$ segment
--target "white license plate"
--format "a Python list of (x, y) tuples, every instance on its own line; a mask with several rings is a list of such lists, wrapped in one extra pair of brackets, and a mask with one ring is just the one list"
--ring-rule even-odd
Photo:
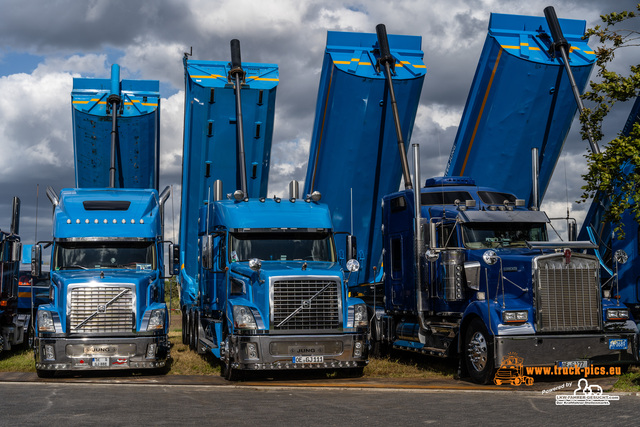
[(92, 359), (92, 366), (95, 367), (109, 367), (109, 358), (107, 357), (97, 357)]
[(323, 356), (297, 356), (293, 357), (293, 363), (295, 364), (316, 363), (323, 363), (324, 359)]
[(574, 367), (585, 368), (589, 366), (589, 361), (587, 360), (579, 360), (575, 361), (564, 361), (558, 362), (558, 366), (561, 367), (568, 367), (566, 368)]

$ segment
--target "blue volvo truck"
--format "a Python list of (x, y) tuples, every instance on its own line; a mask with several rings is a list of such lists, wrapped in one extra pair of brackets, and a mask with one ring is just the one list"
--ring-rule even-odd
[[(74, 78), (72, 96), (76, 187), (61, 190), (58, 194), (49, 186), (46, 193), (53, 205), (53, 241), (45, 243), (51, 247), (51, 303), (40, 306), (37, 311), (35, 349), (35, 364), (39, 377), (51, 377), (58, 371), (129, 369), (161, 369), (166, 366), (170, 349), (167, 334), (168, 314), (164, 299), (164, 283), (163, 206), (170, 194), (169, 186), (162, 193), (158, 193), (159, 143), (159, 85), (158, 81), (120, 80), (119, 66), (113, 64), (110, 79)], [(32, 254), (32, 275), (39, 275), (42, 262), (42, 243), (35, 245)]]
[[(331, 217), (327, 206), (319, 203), (320, 192), (300, 198), (297, 183), (291, 182), (289, 198), (266, 198), (266, 185), (273, 126), (276, 87), (279, 79), (277, 65), (271, 64), (241, 63), (239, 42), (234, 39), (231, 43), (231, 62), (193, 61), (185, 57), (186, 100), (180, 248), (180, 278), (184, 341), (201, 353), (210, 352), (222, 362), (221, 374), (230, 380), (242, 378), (247, 372), (306, 369), (339, 369), (352, 375), (360, 375), (367, 362), (367, 335), (368, 323), (364, 301), (349, 296), (346, 283), (358, 268), (357, 261), (345, 259), (345, 252), (336, 248)], [(224, 196), (223, 186), (231, 192)]]
[(0, 352), (11, 349), (15, 346), (25, 343), (27, 339), (31, 317), (29, 308), (21, 309), (19, 302), (19, 269), (22, 249), (19, 234), (20, 200), (14, 196), (12, 208), (12, 219), (9, 232), (0, 230)]

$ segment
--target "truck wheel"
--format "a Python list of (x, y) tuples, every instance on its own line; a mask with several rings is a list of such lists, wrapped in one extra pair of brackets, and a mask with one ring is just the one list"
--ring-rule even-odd
[(188, 335), (187, 331), (188, 325), (187, 313), (183, 309), (182, 314), (182, 342), (184, 345), (188, 345)]
[(195, 321), (195, 311), (191, 311), (189, 317), (189, 347), (191, 350), (195, 350), (195, 338), (194, 334), (195, 328), (194, 329)]
[(53, 378), (55, 374), (55, 371), (53, 370), (39, 370), (38, 368), (37, 372), (37, 376), (40, 378), (47, 379)]
[(194, 350), (199, 354), (204, 354), (204, 352), (201, 353), (199, 350), (199, 332), (200, 316), (199, 312), (196, 311), (194, 317), (193, 342), (194, 340)]
[(476, 318), (471, 323), (466, 330), (465, 337), (464, 357), (466, 366), (471, 378), (475, 383), (484, 384), (488, 383), (494, 371), (494, 365), (493, 346), (492, 339), (487, 332), (486, 328), (481, 320)]

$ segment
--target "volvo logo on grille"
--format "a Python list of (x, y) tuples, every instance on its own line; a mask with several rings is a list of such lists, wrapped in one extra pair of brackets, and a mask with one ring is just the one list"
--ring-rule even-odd
[(98, 305), (97, 307), (97, 311), (98, 313), (102, 313), (106, 312), (106, 305)]
[(302, 303), (302, 307), (306, 309), (310, 308), (311, 305), (311, 301), (309, 300), (304, 300)]

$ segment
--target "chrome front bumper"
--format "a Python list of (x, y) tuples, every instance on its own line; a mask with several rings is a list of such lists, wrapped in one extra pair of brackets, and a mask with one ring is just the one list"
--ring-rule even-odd
[(151, 369), (165, 367), (169, 351), (169, 343), (167, 337), (163, 335), (150, 336), (119, 338), (45, 338), (37, 337), (35, 343), (35, 351), (36, 369), (43, 370), (100, 370), (123, 369)]
[[(499, 366), (503, 358), (510, 353), (514, 353), (523, 358), (525, 366), (554, 366), (563, 361), (589, 360), (592, 365), (603, 365), (626, 364), (638, 361), (638, 339), (636, 333), (607, 333), (594, 335), (553, 335), (495, 336), (494, 343), (495, 366)], [(621, 342), (612, 340), (626, 340), (627, 344), (626, 349), (616, 349), (614, 345)], [(614, 348), (610, 348), (612, 343)]]
[[(365, 334), (351, 334), (347, 335), (238, 335), (230, 336), (228, 341), (222, 344), (221, 353), (221, 359), (225, 361), (230, 360), (233, 369), (258, 370), (299, 369), (327, 369), (364, 367), (368, 362), (367, 358), (368, 354), (366, 338)], [(293, 361), (299, 356), (306, 356), (309, 358), (301, 363)], [(322, 356), (322, 362), (313, 361), (313, 356)]]

